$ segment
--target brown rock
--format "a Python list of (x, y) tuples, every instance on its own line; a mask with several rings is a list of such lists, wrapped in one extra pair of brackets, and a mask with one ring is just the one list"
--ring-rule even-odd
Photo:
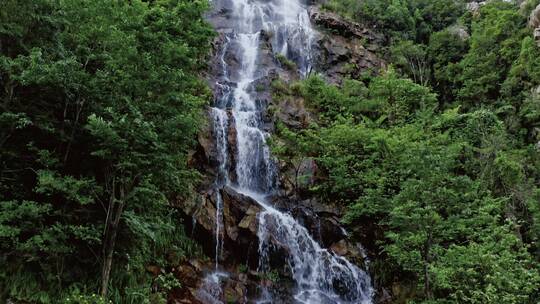
[(245, 229), (247, 229), (253, 233), (256, 234), (258, 229), (258, 219), (257, 215), (261, 210), (261, 208), (256, 206), (250, 206), (250, 207), (246, 213), (246, 214), (239, 224), (238, 227)]
[(366, 262), (362, 251), (360, 247), (348, 242), (344, 239), (331, 245), (330, 248), (335, 254), (345, 257), (357, 265), (362, 265), (366, 266)]

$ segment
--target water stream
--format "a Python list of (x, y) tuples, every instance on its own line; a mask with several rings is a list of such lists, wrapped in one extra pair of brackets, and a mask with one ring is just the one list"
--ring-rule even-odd
[[(278, 247), (282, 247), (287, 253), (286, 261), (295, 284), (292, 302), (311, 304), (324, 303), (328, 304), (355, 303), (367, 304), (372, 302), (372, 289), (369, 276), (362, 270), (345, 259), (321, 247), (310, 235), (307, 229), (300, 225), (290, 214), (277, 210), (264, 199), (277, 188), (277, 171), (266, 142), (269, 135), (263, 129), (263, 114), (265, 105), (255, 100), (252, 84), (265, 73), (259, 66), (262, 33), (269, 35), (273, 51), (295, 62), (301, 74), (305, 75), (312, 70), (312, 45), (315, 33), (311, 26), (306, 7), (297, 0), (227, 0), (233, 23), (222, 48), (221, 65), (221, 78), (216, 86), (219, 90), (217, 101), (210, 112), (213, 122), (219, 162), (217, 187), (228, 185), (253, 198), (262, 206), (263, 210), (258, 216), (259, 226), (258, 230), (260, 262), (259, 271), (270, 271), (268, 263), (269, 254)], [(221, 209), (222, 202), (218, 191), (216, 214), (216, 271), (206, 278), (208, 303), (219, 303), (220, 283), (219, 260), (223, 245), (223, 217)], [(230, 163), (229, 135), (231, 123), (236, 127), (235, 165)], [(273, 300), (272, 291), (264, 289), (258, 303), (278, 303)], [(235, 48), (239, 62), (233, 65), (228, 63), (225, 57), (231, 47)]]

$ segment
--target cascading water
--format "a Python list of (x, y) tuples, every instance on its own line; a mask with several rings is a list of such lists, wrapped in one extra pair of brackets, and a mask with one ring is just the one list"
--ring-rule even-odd
[[(263, 114), (265, 105), (254, 98), (254, 82), (264, 76), (265, 70), (258, 67), (261, 53), (260, 45), (262, 32), (271, 37), (272, 49), (296, 63), (301, 74), (306, 76), (311, 70), (312, 54), (311, 47), (314, 35), (306, 8), (297, 0), (221, 0), (228, 3), (234, 23), (226, 33), (221, 58), (222, 71), (216, 86), (216, 102), (210, 113), (212, 117), (219, 165), (216, 187), (228, 186), (235, 187), (238, 191), (255, 199), (263, 209), (259, 216), (258, 235), (259, 239), (260, 271), (269, 271), (269, 254), (278, 247), (285, 249), (288, 267), (296, 285), (292, 302), (309, 304), (324, 303), (332, 304), (343, 303), (371, 303), (372, 289), (369, 276), (355, 265), (323, 248), (311, 237), (307, 229), (302, 226), (290, 215), (273, 208), (264, 198), (276, 190), (277, 172), (266, 142), (268, 135), (263, 129)], [(218, 270), (223, 243), (223, 220), (221, 197), (218, 190), (216, 196), (216, 271), (208, 276), (205, 281), (206, 286), (202, 293), (203, 301), (210, 303), (219, 303), (220, 283), (221, 274)], [(225, 57), (230, 47), (237, 49), (238, 64), (228, 64)], [(263, 289), (263, 296), (258, 303), (274, 303), (271, 291)], [(229, 139), (232, 124), (236, 131), (236, 148), (231, 150)], [(230, 163), (230, 151), (234, 151), (235, 164)]]

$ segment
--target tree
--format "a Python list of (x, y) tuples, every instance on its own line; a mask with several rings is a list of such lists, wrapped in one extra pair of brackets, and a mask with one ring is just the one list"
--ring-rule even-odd
[[(208, 6), (205, 1), (168, 0), (164, 1), (91, 1), (72, 0), (60, 1), (39, 0), (33, 2), (7, 1), (6, 5), (13, 13), (0, 13), (0, 82), (3, 89), (0, 98), (0, 143), (1, 147), (0, 188), (0, 234), (2, 250), (1, 261), (10, 266), (1, 272), (0, 300), (14, 299), (26, 302), (51, 303), (74, 289), (85, 291), (99, 288), (102, 295), (114, 298), (114, 302), (142, 301), (137, 294), (149, 295), (150, 283), (143, 271), (131, 272), (129, 280), (114, 270), (126, 265), (142, 270), (149, 261), (168, 263), (162, 258), (168, 250), (175, 250), (180, 256), (194, 249), (183, 233), (179, 218), (169, 202), (190, 195), (199, 175), (187, 166), (187, 159), (202, 120), (202, 110), (209, 98), (209, 91), (199, 76), (214, 33), (202, 17)], [(15, 280), (8, 280), (8, 273), (16, 273)], [(109, 284), (113, 276), (115, 285)]]

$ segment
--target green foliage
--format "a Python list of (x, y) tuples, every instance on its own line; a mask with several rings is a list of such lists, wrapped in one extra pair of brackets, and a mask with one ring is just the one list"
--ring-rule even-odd
[(454, 23), (465, 11), (464, 2), (459, 0), (455, 1), (437, 0), (368, 0), (364, 1), (346, 0), (332, 0), (324, 3), (324, 8), (341, 13), (345, 16), (357, 21), (374, 25), (378, 28), (383, 28), (385, 33), (393, 40), (412, 40), (426, 43), (431, 32), (439, 31)]
[(425, 45), (417, 44), (409, 40), (401, 41), (392, 47), (390, 53), (392, 60), (397, 67), (401, 69), (403, 74), (407, 75), (417, 83), (424, 85), (428, 84), (430, 77), (430, 72), (426, 49)]
[(458, 79), (462, 85), (458, 92), (458, 96), (464, 105), (470, 107), (483, 103), (488, 104), (495, 101), (499, 96), (499, 91), (512, 63), (519, 54), (519, 46), (523, 36), (526, 19), (517, 11), (514, 5), (501, 1), (494, 1), (482, 7), (479, 18), (473, 20), (470, 51), (465, 55), (460, 64), (462, 72)]
[[(315, 159), (322, 175), (311, 193), (322, 201), (338, 203), (349, 207), (344, 221), (351, 226), (360, 226), (359, 230), (371, 229), (377, 238), (371, 245), (386, 265), (377, 267), (376, 277), (380, 284), (390, 284), (398, 278), (417, 283), (416, 301), (424, 303), (489, 303), (501, 298), (510, 303), (533, 303), (537, 298), (535, 287), (540, 283), (537, 261), (532, 253), (536, 251), (538, 205), (535, 188), (530, 179), (535, 169), (527, 165), (538, 157), (538, 150), (529, 154), (510, 139), (504, 123), (491, 111), (484, 109), (461, 113), (459, 108), (438, 112), (436, 95), (427, 88), (401, 78), (391, 71), (384, 75), (370, 79), (361, 95), (347, 96), (344, 89), (325, 84), (320, 78), (309, 78), (299, 85), (300, 90), (281, 90), (305, 99), (319, 114), (320, 125), (313, 125), (307, 130), (294, 131), (280, 128), (276, 140), (282, 144), (274, 152), (285, 162), (308, 156)], [(503, 270), (511, 268), (512, 276)]]
[(82, 294), (77, 290), (75, 290), (75, 291), (64, 299), (61, 303), (64, 304), (111, 304), (114, 302), (105, 300), (96, 294), (92, 294), (88, 295)]
[(295, 63), (287, 58), (287, 57), (281, 54), (277, 54), (279, 55), (276, 55), (276, 58), (281, 65), (287, 69), (291, 71), (296, 71), (297, 69), (297, 67)]
[(458, 64), (468, 50), (468, 39), (465, 37), (461, 37), (457, 31), (460, 28), (450, 28), (442, 31), (433, 33), (430, 37), (428, 48), (428, 56), (432, 71), (432, 79), (431, 84), (438, 93), (440, 97), (440, 102), (447, 104), (451, 103), (455, 98), (455, 93), (458, 89), (456, 83), (457, 76), (460, 72), (460, 68)]
[(151, 277), (144, 274), (144, 264), (155, 263), (166, 266), (168, 262), (163, 258), (168, 252), (184, 257), (198, 250), (183, 232), (179, 215), (169, 205), (169, 200), (188, 196), (199, 175), (187, 167), (188, 150), (192, 149), (209, 92), (198, 73), (203, 67), (213, 33), (202, 17), (209, 5), (204, 1), (167, 0), (163, 1), (97, 1), (67, 0), (7, 1), (2, 3), (4, 8), (0, 14), (0, 83), (3, 89), (0, 98), (0, 260), (5, 267), (1, 272), (0, 301), (13, 300), (36, 303), (53, 303), (74, 286), (86, 292), (71, 296), (69, 303), (102, 303), (99, 299), (83, 295), (97, 292), (104, 239), (111, 207), (121, 201), (126, 206), (120, 214), (118, 238), (114, 252), (112, 297), (115, 303), (143, 303), (142, 298), (129, 300), (129, 294), (150, 294)]

